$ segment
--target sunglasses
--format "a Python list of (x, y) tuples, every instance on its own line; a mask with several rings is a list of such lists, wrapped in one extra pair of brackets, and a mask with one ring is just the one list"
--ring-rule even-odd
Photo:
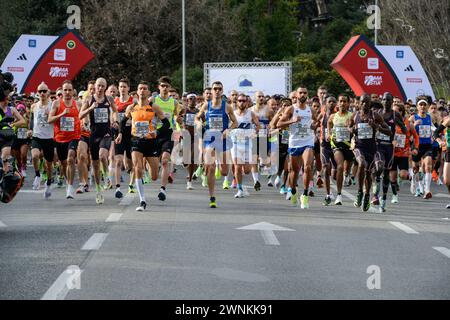
[(38, 93), (40, 94), (44, 93), (44, 94), (48, 92), (48, 90), (39, 90)]
[(216, 88), (218, 87), (212, 89), (215, 91), (222, 91), (222, 88)]
[(170, 86), (166, 84), (160, 84), (160, 87), (164, 88), (168, 88)]
[(242, 102), (243, 103), (247, 101), (245, 100), (238, 100), (238, 102)]

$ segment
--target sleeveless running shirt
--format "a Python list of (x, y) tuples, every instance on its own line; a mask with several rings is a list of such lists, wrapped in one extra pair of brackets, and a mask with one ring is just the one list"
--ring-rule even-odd
[[(169, 98), (165, 100), (159, 95), (155, 97), (154, 102), (157, 106), (158, 105), (165, 116), (168, 120), (170, 124), (170, 128), (173, 129), (174, 125), (174, 116), (176, 104), (176, 100), (172, 97), (169, 97)], [(158, 129), (162, 127), (162, 123), (158, 118), (157, 123), (157, 129)]]
[(351, 144), (351, 133), (347, 125), (348, 121), (354, 116), (351, 112), (347, 112), (345, 115), (341, 116), (339, 112), (334, 114), (333, 122), (333, 126), (331, 138), (331, 145), (335, 148), (350, 148)]
[(421, 120), (421, 124), (415, 126), (416, 132), (418, 133), (419, 137), (419, 144), (422, 145), (432, 144), (432, 129), (431, 131), (432, 124), (432, 120), (430, 114), (427, 114), (423, 119), (420, 115), (416, 114), (414, 116), (415, 121), (419, 120), (420, 119)]
[(229, 120), (228, 115), (226, 112), (226, 103), (223, 99), (221, 103), (221, 108), (217, 109), (213, 108), (212, 105), (212, 101), (208, 101), (208, 109), (206, 113), (206, 130), (214, 130), (222, 132), (228, 128), (229, 126)]
[(156, 138), (156, 131), (152, 123), (155, 116), (155, 112), (150, 105), (145, 106), (141, 106), (137, 103), (133, 108), (131, 112), (132, 122), (132, 127), (131, 132), (133, 136), (142, 139), (152, 139)]
[(292, 118), (290, 119), (294, 119), (298, 117), (302, 117), (300, 121), (289, 126), (289, 148), (300, 148), (308, 146), (314, 146), (314, 140), (315, 136), (313, 130), (311, 130), (312, 118), (312, 112), (310, 107), (306, 107), (306, 109), (301, 109), (296, 106), (294, 106)]
[(369, 147), (372, 149), (376, 147), (375, 140), (375, 133), (372, 127), (368, 123), (370, 119), (374, 120), (373, 112), (370, 111), (367, 119), (362, 119), (359, 111), (355, 117), (356, 136), (355, 137), (355, 145), (357, 148), (362, 147)]
[(81, 126), (79, 117), (79, 113), (76, 101), (72, 99), (72, 105), (69, 107), (65, 106), (63, 99), (61, 99), (57, 110), (56, 115), (62, 114), (65, 109), (68, 108), (70, 109), (69, 113), (62, 117), (57, 120), (54, 124), (54, 138), (56, 142), (61, 143), (65, 143), (69, 142), (73, 140), (79, 140), (81, 137)]
[[(110, 115), (111, 113), (111, 105), (109, 101), (105, 95), (103, 102), (97, 103), (97, 107), (89, 113), (89, 117), (91, 134), (95, 137), (103, 137), (111, 133)], [(90, 105), (91, 107), (95, 103), (95, 99), (96, 98), (92, 97)]]
[(47, 105), (43, 107), (41, 102), (39, 101), (36, 105), (33, 111), (34, 112), (33, 119), (33, 137), (41, 139), (54, 139), (54, 124), (48, 124), (48, 116), (51, 110), (52, 106), (52, 102), (50, 100)]

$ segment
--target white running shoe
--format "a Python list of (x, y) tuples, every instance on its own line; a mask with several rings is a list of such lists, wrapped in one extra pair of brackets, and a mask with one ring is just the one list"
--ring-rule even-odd
[(337, 195), (336, 199), (334, 204), (337, 205), (342, 205), (342, 195)]
[(276, 189), (280, 189), (279, 188), (281, 184), (281, 180), (280, 176), (277, 176), (274, 182), (274, 186)]
[(74, 190), (72, 185), (67, 185), (67, 188), (66, 199), (74, 199)]
[(330, 195), (329, 195), (331, 200), (334, 201), (335, 199), (335, 197), (333, 193), (331, 192), (330, 191)]
[(391, 203), (394, 204), (398, 204), (399, 200), (398, 202), (398, 195), (392, 195), (392, 198)]
[(143, 212), (146, 208), (147, 205), (145, 201), (141, 201), (140, 206), (136, 208), (136, 211), (139, 212)]
[(102, 192), (97, 192), (96, 197), (96, 203), (99, 205), (104, 203), (104, 198), (102, 194), (100, 193)]
[(290, 200), (292, 196), (292, 194), (291, 190), (288, 190), (288, 191), (286, 195), (286, 200)]
[(41, 181), (41, 177), (36, 176), (32, 185), (32, 189), (35, 190), (39, 190)]
[(189, 190), (193, 190), (194, 189), (192, 183), (193, 182), (188, 181), (187, 184), (186, 189)]
[(415, 179), (411, 179), (410, 190), (411, 194), (415, 195), (416, 191), (416, 186), (414, 180)]
[(45, 199), (49, 199), (51, 196), (52, 195), (51, 190), (51, 186), (46, 185), (45, 191), (44, 193), (44, 197)]
[(443, 182), (439, 176), (437, 183), (439, 186), (443, 185)]
[(237, 198), (244, 198), (244, 194), (243, 190), (238, 190), (238, 191), (235, 195), (234, 197)]

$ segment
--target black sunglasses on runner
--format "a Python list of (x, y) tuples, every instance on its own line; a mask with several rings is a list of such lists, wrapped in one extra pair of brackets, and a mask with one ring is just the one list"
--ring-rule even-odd
[(39, 94), (46, 93), (49, 91), (47, 90), (39, 90), (38, 92)]

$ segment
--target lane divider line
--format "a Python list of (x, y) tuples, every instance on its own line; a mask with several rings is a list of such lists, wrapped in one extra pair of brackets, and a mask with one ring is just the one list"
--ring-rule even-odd
[(70, 290), (76, 289), (80, 289), (80, 283), (81, 275), (83, 271), (77, 266), (69, 266), (56, 280), (43, 296), (42, 295), (41, 300), (64, 300)]
[(433, 247), (433, 249), (434, 249), (442, 254), (448, 258), (450, 258), (450, 249), (443, 247)]
[(108, 235), (107, 233), (94, 233), (90, 239), (84, 244), (81, 250), (86, 251), (99, 250), (101, 246), (106, 239)]
[(402, 223), (398, 222), (394, 222), (390, 221), (389, 223), (394, 226), (408, 234), (418, 234), (420, 233), (416, 231), (410, 227)]
[(114, 213), (110, 214), (108, 218), (104, 221), (106, 222), (113, 223), (111, 222), (116, 222), (120, 221), (121, 218), (123, 214), (119, 213)]

